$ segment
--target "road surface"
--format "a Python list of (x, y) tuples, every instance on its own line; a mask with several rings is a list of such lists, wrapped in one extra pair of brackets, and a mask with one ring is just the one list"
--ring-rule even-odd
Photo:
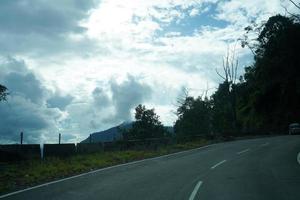
[(14, 194), (2, 197), (3, 199), (42, 200), (58, 199), (59, 200), (88, 200), (101, 199), (108, 200), (112, 199), (141, 200), (145, 199), (164, 200), (195, 200), (197, 199), (218, 200), (300, 200), (300, 164), (297, 160), (298, 153), (300, 152), (300, 136), (279, 136), (275, 137), (246, 140), (215, 144), (207, 147), (163, 157), (136, 162), (102, 170), (77, 177), (38, 187)]

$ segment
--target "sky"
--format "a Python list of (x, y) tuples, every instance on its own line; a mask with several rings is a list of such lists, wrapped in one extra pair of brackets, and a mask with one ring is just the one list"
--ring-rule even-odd
[(251, 52), (245, 48), (241, 48), (239, 40), (244, 34), (244, 28), (252, 22), (261, 23), (265, 21), (271, 16), (279, 13), (285, 15), (285, 7), (292, 12), (294, 8), (287, 0), (122, 0), (13, 0), (1, 0), (0, 5), (0, 83), (8, 88), (10, 94), (6, 102), (0, 102), (0, 143), (18, 143), (20, 131), (24, 131), (25, 143), (46, 143), (58, 142), (58, 133), (62, 133), (62, 142), (79, 142), (91, 134), (134, 119), (134, 108), (139, 104), (144, 104), (148, 108), (154, 108), (164, 125), (173, 125), (176, 118), (176, 100), (187, 88), (191, 96), (203, 96), (207, 90), (210, 95), (222, 80), (216, 73), (216, 69), (222, 70), (222, 60), (228, 49), (234, 50), (239, 62), (239, 75), (243, 74), (244, 67), (252, 64), (253, 60)]

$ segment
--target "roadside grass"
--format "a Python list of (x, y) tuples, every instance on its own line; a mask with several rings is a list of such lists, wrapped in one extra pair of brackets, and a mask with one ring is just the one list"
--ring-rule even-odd
[(194, 141), (177, 144), (161, 146), (155, 149), (128, 150), (124, 151), (117, 151), (103, 152), (88, 154), (76, 155), (64, 158), (50, 157), (43, 160), (34, 160), (24, 161), (17, 163), (6, 164), (0, 168), (0, 194), (14, 191), (28, 187), (70, 176), (106, 167), (129, 162), (168, 154), (199, 147), (209, 144), (207, 140), (202, 139)]

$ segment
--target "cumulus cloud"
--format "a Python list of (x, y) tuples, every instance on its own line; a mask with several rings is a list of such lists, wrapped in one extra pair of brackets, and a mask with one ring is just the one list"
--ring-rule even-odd
[(100, 3), (98, 8), (92, 11), (90, 17), (85, 24), (88, 29), (88, 35), (99, 40), (109, 46), (109, 48), (115, 49), (115, 48), (124, 50), (133, 49), (139, 49), (146, 46), (142, 44), (155, 42), (157, 36), (159, 36), (158, 32), (162, 31), (173, 23), (177, 24), (189, 16), (188, 11), (192, 9), (194, 15), (196, 10), (206, 3), (211, 3), (217, 0), (175, 0), (177, 1), (169, 0), (136, 1), (129, 0), (115, 1), (105, 0)]
[(25, 135), (25, 141), (29, 143), (32, 142), (51, 141), (53, 138), (53, 133), (57, 131), (58, 127), (58, 123), (63, 117), (62, 113), (59, 109), (47, 107), (46, 103), (48, 90), (43, 85), (36, 75), (28, 69), (24, 61), (8, 57), (10, 58), (1, 58), (0, 69), (1, 79), (8, 89), (10, 94), (8, 97), (7, 102), (0, 102), (0, 141), (13, 142), (18, 140), (18, 136), (21, 131), (23, 131)]
[[(132, 111), (137, 104), (143, 103), (150, 107), (155, 107), (162, 120), (169, 125), (175, 120), (170, 114), (181, 86), (189, 88), (193, 96), (201, 95), (206, 88), (215, 88), (220, 81), (215, 72), (216, 68), (222, 67), (222, 58), (226, 53), (228, 46), (237, 46), (236, 51), (240, 59), (240, 72), (252, 59), (251, 52), (239, 47), (236, 40), (243, 35), (243, 29), (251, 21), (260, 21), (279, 12), (284, 13), (283, 4), (293, 13), (293, 9), (286, 0), (262, 0), (244, 1), (232, 0), (228, 1), (210, 0), (153, 0), (149, 1), (117, 0), (41, 1), (18, 0), (16, 1), (0, 1), (0, 82), (8, 87), (11, 93), (8, 103), (0, 103), (0, 117), (4, 119), (1, 125), (6, 132), (1, 133), (6, 140), (13, 140), (22, 128), (33, 136), (30, 141), (41, 140), (51, 140), (53, 133), (60, 131), (69, 142), (77, 142), (91, 132), (102, 130), (132, 118)], [(1, 57), (1, 55), (12, 55), (12, 57)]]
[(70, 133), (79, 134), (78, 138), (82, 139), (90, 133), (94, 132), (115, 126), (125, 121), (129, 121), (133, 120), (132, 111), (139, 104), (146, 103), (151, 98), (152, 90), (148, 84), (144, 83), (142, 77), (127, 75), (124, 80), (120, 80), (118, 81), (111, 79), (105, 82), (98, 83), (95, 88), (91, 91), (91, 95), (76, 100), (65, 109), (69, 116), (61, 123), (65, 133)]
[(192, 17), (197, 16), (199, 14), (199, 10), (195, 8), (194, 8), (190, 11), (189, 15)]
[(12, 95), (17, 95), (22, 96), (28, 99), (34, 103), (38, 103), (42, 101), (42, 99), (44, 96), (44, 88), (42, 88), (41, 83), (35, 76), (33, 73), (22, 74), (14, 72), (12, 72), (7, 74), (4, 78), (4, 84), (10, 90)]
[(217, 9), (218, 13), (216, 14), (216, 18), (218, 19), (227, 21), (235, 25), (243, 28), (252, 21), (260, 22), (264, 20), (267, 20), (270, 16), (281, 13), (282, 14), (286, 14), (284, 7), (288, 9), (291, 12), (297, 12), (297, 9), (287, 0), (267, 0), (269, 1), (261, 0), (256, 0), (246, 1), (233, 0), (229, 1), (222, 1), (217, 5)]
[[(89, 41), (81, 35), (87, 30), (81, 25), (81, 21), (88, 17), (88, 11), (96, 5), (94, 0), (64, 1), (58, 1), (20, 0), (15, 1), (0, 1), (0, 47), (0, 53), (16, 53), (31, 54), (52, 53), (61, 52), (62, 50), (78, 48), (77, 45), (81, 45), (81, 48), (88, 46)], [(79, 39), (84, 39), (84, 41)]]
[(3, 141), (10, 142), (14, 142), (19, 141), (19, 135), (22, 130), (24, 133), (24, 142), (29, 143), (38, 143), (42, 141), (47, 142), (53, 141), (54, 134), (57, 130), (56, 124), (56, 120), (60, 119), (61, 115), (60, 111), (56, 109), (50, 109), (42, 105), (38, 105), (34, 103), (29, 100), (17, 95), (12, 95), (7, 98), (8, 102), (1, 102), (0, 105), (0, 136), (1, 136), (0, 140), (1, 144)]
[(94, 104), (97, 108), (101, 109), (107, 107), (110, 103), (110, 99), (106, 92), (105, 92), (103, 88), (99, 87), (97, 87), (93, 90), (92, 95), (94, 100)]
[(59, 108), (61, 110), (65, 110), (66, 106), (67, 106), (71, 103), (74, 98), (74, 97), (68, 94), (66, 95), (64, 95), (58, 92), (57, 92), (54, 94), (48, 99), (47, 100), (47, 106), (50, 108)]
[(112, 93), (112, 100), (116, 110), (116, 117), (123, 120), (132, 120), (131, 115), (131, 109), (132, 109), (139, 104), (143, 103), (146, 99), (151, 97), (151, 93), (152, 89), (146, 84), (144, 84), (140, 82), (134, 77), (129, 75), (127, 80), (119, 84), (115, 81), (111, 80), (110, 84)]

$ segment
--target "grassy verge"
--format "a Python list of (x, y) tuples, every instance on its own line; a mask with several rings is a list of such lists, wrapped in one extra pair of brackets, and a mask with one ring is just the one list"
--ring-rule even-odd
[(163, 146), (155, 150), (132, 150), (122, 151), (104, 152), (82, 155), (77, 155), (65, 158), (48, 158), (42, 161), (40, 160), (34, 160), (11, 164), (7, 164), (1, 167), (0, 172), (0, 194), (2, 194), (47, 182), (66, 177), (97, 169), (115, 165), (132, 161), (159, 156), (203, 146), (208, 144), (208, 141), (204, 140), (197, 140), (199, 141), (188, 142), (181, 144)]

